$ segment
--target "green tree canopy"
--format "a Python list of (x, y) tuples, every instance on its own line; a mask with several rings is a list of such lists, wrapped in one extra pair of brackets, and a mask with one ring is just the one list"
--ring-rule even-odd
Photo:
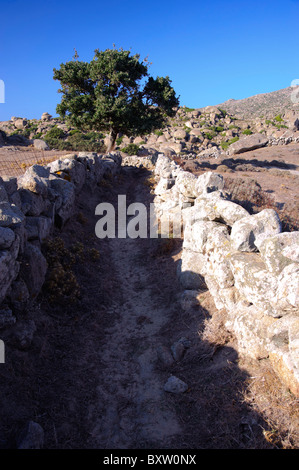
[(60, 65), (60, 69), (54, 69), (54, 79), (60, 81), (61, 85), (62, 100), (56, 109), (57, 113), (72, 125), (83, 130), (105, 131), (110, 133), (110, 143), (108, 151), (114, 148), (115, 141), (118, 133), (134, 136), (152, 132), (163, 126), (167, 117), (175, 116), (175, 108), (179, 105), (179, 101), (171, 85), (171, 81), (168, 76), (154, 78), (149, 76), (147, 59), (140, 61), (140, 54), (131, 55), (130, 51), (114, 48), (103, 51), (95, 50), (95, 55), (91, 62), (85, 62), (75, 59)]

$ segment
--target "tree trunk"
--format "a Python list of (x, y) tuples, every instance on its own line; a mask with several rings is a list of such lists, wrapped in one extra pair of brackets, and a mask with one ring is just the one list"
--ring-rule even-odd
[(115, 143), (118, 132), (114, 129), (111, 129), (109, 136), (107, 149), (107, 153), (108, 153), (114, 150), (115, 146)]

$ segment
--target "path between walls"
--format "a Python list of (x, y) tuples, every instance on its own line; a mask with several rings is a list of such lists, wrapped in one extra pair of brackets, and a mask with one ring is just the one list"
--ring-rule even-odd
[[(163, 254), (161, 241), (148, 239), (96, 239), (94, 233), (96, 220), (95, 207), (99, 202), (112, 202), (116, 208), (118, 194), (127, 194), (127, 202), (151, 202), (151, 196), (146, 180), (150, 173), (126, 167), (116, 181), (92, 194), (83, 191), (78, 199), (76, 208), (87, 220), (87, 224), (79, 224), (76, 215), (66, 224), (62, 232), (56, 231), (67, 243), (74, 240), (99, 249), (101, 258), (95, 263), (83, 263), (78, 269), (78, 279), (82, 288), (82, 295), (79, 305), (66, 308), (51, 306), (42, 293), (29, 316), (33, 318), (37, 327), (31, 349), (23, 351), (11, 350), (7, 341), (7, 363), (0, 371), (1, 390), (3, 399), (0, 414), (0, 437), (11, 429), (18, 430), (24, 422), (33, 419), (43, 427), (45, 434), (45, 448), (144, 449), (258, 448), (273, 448), (264, 438), (263, 431), (269, 427), (261, 416), (244, 402), (242, 391), (249, 377), (240, 363), (233, 338), (228, 337), (220, 344), (213, 344), (199, 336), (213, 312), (218, 315), (209, 292), (205, 292), (202, 304), (194, 308), (182, 309), (180, 299), (182, 292), (176, 274), (176, 261), (179, 256), (180, 244), (174, 245), (174, 251)], [(176, 394), (165, 392), (164, 386), (170, 376), (176, 376), (189, 386), (184, 393)], [(176, 361), (171, 354), (171, 346), (184, 337), (189, 343)]]
[[(150, 275), (146, 259), (149, 240), (116, 238), (109, 241), (112, 263), (117, 274), (118, 288), (117, 302), (113, 305), (113, 312), (119, 316), (112, 326), (106, 330), (107, 341), (99, 351), (103, 368), (103, 379), (97, 389), (101, 414), (92, 431), (95, 441), (95, 446), (102, 446), (106, 448), (131, 448), (139, 444), (155, 443), (164, 446), (170, 443), (169, 438), (181, 432), (177, 417), (168, 400), (164, 390), (161, 375), (157, 374), (155, 366), (157, 359), (156, 352), (161, 343), (159, 332), (170, 320), (169, 305), (164, 305), (153, 293), (153, 280)], [(127, 183), (120, 190), (121, 195), (127, 193), (127, 203), (138, 201), (138, 185), (134, 179), (128, 187)], [(127, 172), (128, 178), (132, 179), (131, 175)], [(159, 276), (155, 281), (159, 282)]]
[[(87, 445), (95, 448), (114, 449), (144, 448), (149, 449), (236, 447), (250, 446), (267, 447), (262, 435), (262, 426), (266, 426), (261, 417), (246, 407), (239, 394), (248, 375), (238, 367), (238, 356), (232, 343), (219, 348), (200, 340), (198, 331), (209, 316), (207, 309), (199, 308), (187, 312), (182, 309), (179, 300), (182, 291), (177, 281), (175, 263), (168, 252), (164, 258), (157, 256), (157, 240), (145, 239), (115, 238), (105, 241), (110, 254), (104, 262), (113, 267), (115, 286), (109, 310), (111, 314), (111, 326), (106, 326), (98, 353), (101, 362), (98, 372), (97, 398), (90, 411), (88, 425), (90, 437)], [(132, 202), (149, 203), (151, 199), (146, 183), (147, 173), (128, 168), (123, 170), (123, 182), (117, 189), (117, 194), (127, 194), (127, 206)], [(165, 392), (164, 385), (172, 374), (188, 384), (186, 393), (176, 394)], [(183, 337), (191, 343), (184, 352), (176, 362), (171, 354), (171, 346)], [(245, 437), (249, 421), (253, 427), (252, 435)], [(206, 305), (214, 308), (212, 300), (208, 300)]]

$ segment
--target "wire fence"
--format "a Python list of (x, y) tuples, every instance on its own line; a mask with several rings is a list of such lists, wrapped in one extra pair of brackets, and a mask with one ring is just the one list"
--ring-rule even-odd
[(24, 150), (7, 148), (3, 147), (5, 148), (0, 149), (0, 177), (17, 177), (23, 175), (26, 169), (35, 164), (44, 165), (64, 156), (68, 152), (62, 151), (57, 151), (53, 150), (41, 151), (29, 149)]

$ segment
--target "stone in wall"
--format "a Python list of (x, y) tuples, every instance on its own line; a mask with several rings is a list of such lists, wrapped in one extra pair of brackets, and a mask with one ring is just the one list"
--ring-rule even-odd
[[(183, 201), (189, 200), (191, 204), (182, 211), (185, 216), (183, 250), (181, 260), (178, 267), (178, 275), (184, 290), (184, 300), (190, 297), (185, 293), (190, 292), (192, 302), (204, 284), (208, 287), (218, 309), (223, 311), (226, 318), (226, 327), (234, 333), (238, 341), (240, 353), (245, 354), (257, 359), (269, 357), (275, 371), (294, 394), (299, 395), (299, 239), (299, 232), (281, 233), (281, 224), (277, 213), (271, 209), (266, 209), (257, 214), (251, 215), (240, 206), (231, 202), (223, 190), (223, 177), (212, 172), (208, 172), (196, 178), (183, 175), (182, 169), (167, 157), (159, 155), (154, 172), (158, 183), (154, 202), (157, 213), (172, 213), (184, 207)], [(172, 185), (169, 190), (169, 179)]]

